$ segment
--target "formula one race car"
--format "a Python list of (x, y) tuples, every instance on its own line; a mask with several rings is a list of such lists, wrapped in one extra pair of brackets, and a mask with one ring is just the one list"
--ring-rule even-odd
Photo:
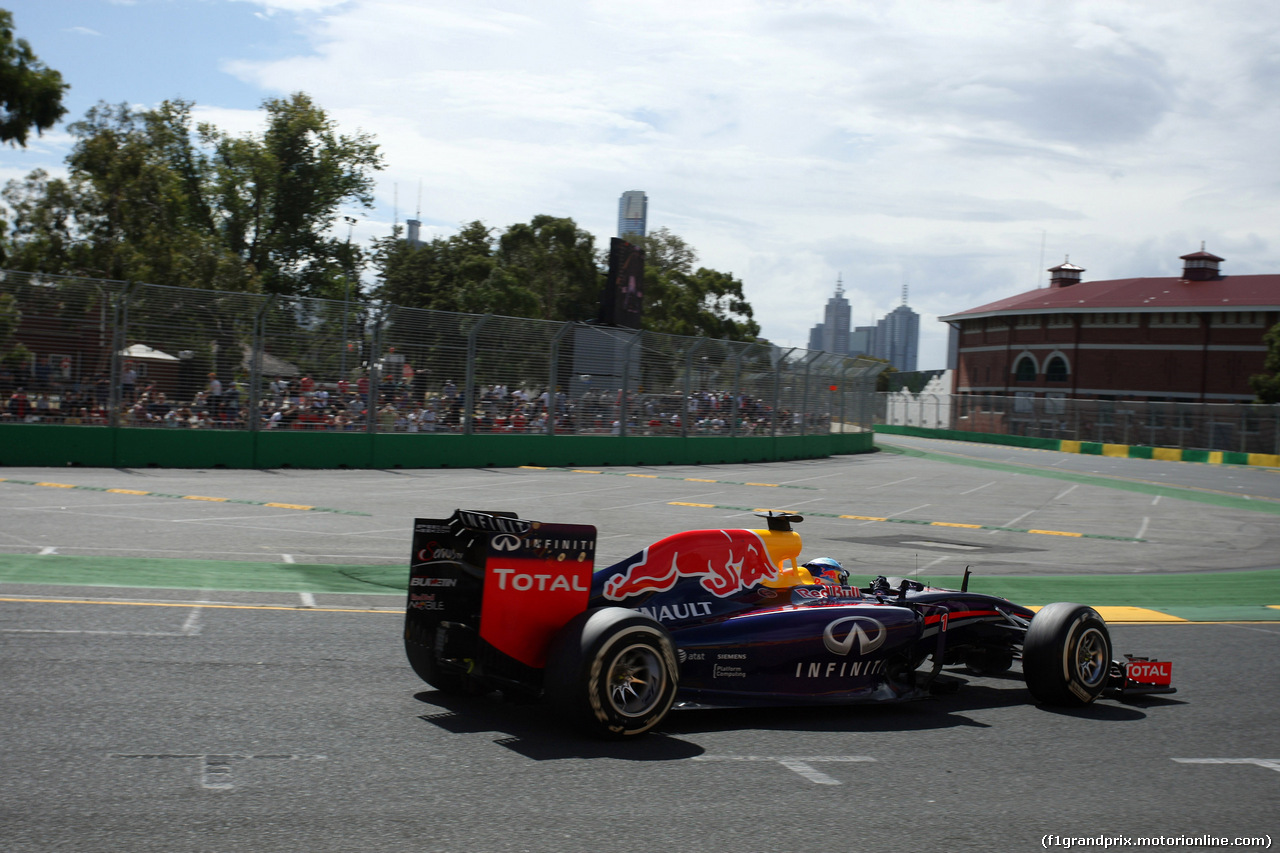
[(1171, 693), (1171, 663), (1132, 657), (1113, 661), (1109, 631), (1101, 616), (1088, 606), (1056, 602), (1036, 611), (997, 597), (968, 591), (968, 571), (960, 591), (929, 587), (914, 580), (880, 577), (864, 588), (847, 585), (847, 576), (817, 577), (800, 562), (799, 515), (766, 512), (767, 529), (694, 530), (675, 534), (608, 568), (593, 572), (597, 530), (593, 526), (523, 521), (512, 513), (457, 510), (449, 519), (416, 519), (404, 638), (410, 664), (421, 678), (440, 691), (462, 693), (500, 691), (512, 697), (550, 701), (584, 728), (608, 737), (638, 736), (658, 725), (672, 708), (893, 702), (927, 697), (943, 666), (963, 664), (978, 674), (1002, 673), (1020, 659), (1025, 682), (1036, 701), (1078, 707), (1104, 695)]

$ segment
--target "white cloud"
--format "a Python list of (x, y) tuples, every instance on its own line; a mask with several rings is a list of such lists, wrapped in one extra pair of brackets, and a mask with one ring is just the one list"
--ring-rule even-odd
[[(413, 215), (421, 186), (423, 226), (439, 234), (475, 218), (499, 228), (543, 212), (573, 217), (602, 242), (612, 235), (618, 194), (637, 187), (649, 193), (651, 226), (668, 226), (698, 249), (702, 264), (742, 277), (767, 337), (802, 346), (841, 273), (857, 324), (866, 324), (899, 304), (904, 281), (922, 321), (921, 367), (942, 366), (947, 328), (930, 319), (1029, 289), (1068, 252), (1093, 278), (1174, 274), (1180, 256), (1206, 239), (1230, 272), (1276, 271), (1280, 162), (1273, 152), (1280, 133), (1280, 31), (1269, 1), (1225, 0), (1211, 9), (1187, 0), (1040, 0), (910, 0), (651, 0), (640, 5), (588, 0), (240, 0), (295, 28), (308, 48), (283, 56), (226, 47), (224, 70), (268, 97), (306, 90), (347, 130), (374, 133), (389, 165), (379, 178), (380, 207), (356, 233)], [(197, 114), (235, 133), (259, 129), (260, 114), (202, 102)]]

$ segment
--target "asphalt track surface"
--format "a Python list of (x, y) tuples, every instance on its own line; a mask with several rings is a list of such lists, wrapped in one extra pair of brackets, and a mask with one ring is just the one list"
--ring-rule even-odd
[[(1271, 470), (1095, 457), (885, 436), (878, 454), (766, 465), (570, 470), (344, 471), (199, 471), (0, 468), (0, 732), (0, 849), (7, 851), (608, 851), (1009, 850), (1042, 849), (1046, 838), (1275, 837), (1280, 833), (1280, 620), (1280, 473)], [(750, 509), (789, 509), (804, 513), (805, 554), (841, 556), (856, 575), (952, 576), (972, 565), (976, 584), (1034, 580), (1090, 604), (1130, 606), (1193, 622), (1113, 623), (1115, 649), (1173, 660), (1177, 695), (1062, 712), (1032, 705), (1020, 678), (974, 678), (954, 694), (894, 707), (676, 712), (655, 735), (625, 745), (583, 740), (534, 707), (442, 696), (419, 682), (402, 658), (397, 577), (406, 561), (411, 518), (446, 515), (460, 506), (598, 526), (601, 564), (623, 557), (666, 534), (694, 527), (756, 526)], [(1187, 589), (1202, 589), (1217, 609), (1185, 609)], [(1164, 849), (1241, 849), (1227, 845), (1179, 844)]]

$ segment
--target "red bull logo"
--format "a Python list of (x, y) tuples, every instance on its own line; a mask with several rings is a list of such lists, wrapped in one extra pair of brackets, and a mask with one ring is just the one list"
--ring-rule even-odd
[(642, 552), (636, 562), (605, 582), (603, 592), (605, 599), (621, 600), (643, 593), (668, 591), (682, 578), (701, 577), (700, 585), (711, 594), (721, 598), (778, 577), (778, 570), (765, 543), (757, 532), (743, 529), (727, 530), (698, 530), (677, 534), (654, 543)]

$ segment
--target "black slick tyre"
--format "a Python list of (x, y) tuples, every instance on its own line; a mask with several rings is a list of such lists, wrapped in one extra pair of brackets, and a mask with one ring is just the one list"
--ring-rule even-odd
[(1084, 706), (1095, 700), (1107, 684), (1111, 662), (1112, 647), (1105, 621), (1094, 609), (1080, 604), (1061, 602), (1045, 606), (1033, 618), (1023, 643), (1023, 671), (1025, 683), (1035, 699), (1046, 704), (1070, 707)]
[(642, 735), (662, 722), (673, 704), (678, 684), (678, 666), (671, 635), (657, 620), (625, 608), (606, 607), (580, 613), (558, 633), (549, 650), (544, 683), (546, 699), (575, 727), (604, 738), (619, 739)]

